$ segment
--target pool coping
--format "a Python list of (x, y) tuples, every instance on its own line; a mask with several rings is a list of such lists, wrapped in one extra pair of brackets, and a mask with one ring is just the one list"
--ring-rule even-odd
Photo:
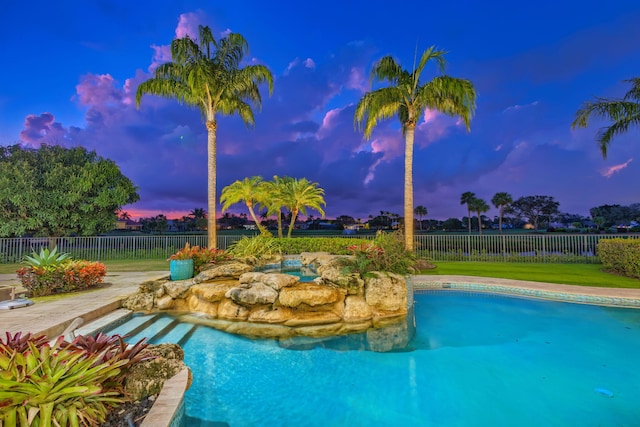
[(418, 275), (409, 277), (413, 285), (414, 290), (451, 290), (481, 292), (486, 292), (507, 295), (574, 303), (599, 305), (629, 308), (640, 308), (640, 289), (612, 288), (605, 288), (526, 281), (483, 277), (471, 276), (441, 275)]

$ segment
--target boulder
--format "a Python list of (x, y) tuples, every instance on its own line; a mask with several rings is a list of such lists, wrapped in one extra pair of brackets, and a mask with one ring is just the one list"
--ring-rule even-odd
[(218, 309), (218, 316), (220, 319), (235, 320), (247, 320), (250, 310), (242, 305), (239, 305), (230, 300), (224, 300), (219, 304)]
[(156, 299), (156, 303), (155, 303), (158, 309), (163, 310), (168, 310), (172, 308), (173, 308), (174, 303), (174, 299), (169, 295), (164, 295)]
[(160, 288), (162, 288), (164, 283), (169, 280), (170, 275), (159, 279), (145, 281), (138, 286), (138, 292), (143, 293), (154, 292)]
[(286, 287), (280, 290), (278, 300), (280, 305), (294, 308), (304, 304), (310, 306), (316, 306), (335, 303), (339, 301), (344, 297), (342, 292), (338, 289), (313, 283), (298, 283), (296, 286)]
[(242, 284), (249, 284), (258, 282), (262, 282), (263, 279), (266, 274), (262, 272), (256, 272), (252, 271), (247, 273), (242, 274), (239, 278), (239, 282)]
[(215, 317), (217, 316), (218, 302), (209, 302), (205, 300), (198, 298), (196, 295), (190, 294), (186, 300), (189, 311), (194, 312), (203, 313)]
[(185, 280), (168, 281), (164, 283), (164, 288), (166, 293), (170, 296), (175, 299), (184, 297), (187, 292), (194, 284), (194, 279), (187, 279)]
[(262, 278), (261, 282), (268, 286), (277, 291), (281, 290), (282, 288), (292, 286), (300, 282), (300, 278), (299, 277), (291, 275), (279, 273), (271, 273), (266, 275)]
[(154, 293), (150, 292), (146, 292), (144, 293), (138, 293), (130, 296), (125, 299), (122, 303), (122, 307), (126, 308), (133, 311), (149, 311), (153, 309), (154, 303)]
[(284, 322), (285, 327), (286, 326), (294, 327), (320, 325), (338, 323), (342, 320), (340, 317), (334, 313), (329, 311), (317, 312), (308, 312), (298, 311), (294, 317)]
[(372, 272), (367, 275), (365, 282), (364, 296), (367, 303), (374, 311), (392, 312), (401, 311), (406, 311), (407, 290), (405, 277), (394, 273), (378, 272)]
[(262, 283), (254, 283), (244, 287), (248, 285), (243, 285), (243, 287), (236, 287), (228, 290), (225, 297), (230, 299), (239, 304), (244, 305), (256, 305), (273, 304), (278, 297), (278, 292), (272, 288)]
[(133, 401), (139, 400), (151, 395), (159, 393), (163, 386), (166, 380), (171, 378), (183, 369), (187, 368), (183, 361), (184, 357), (184, 353), (178, 345), (174, 344), (163, 344), (156, 346), (150, 346), (143, 351), (143, 354), (154, 357), (151, 359), (134, 364), (129, 370), (125, 377), (124, 388), (126, 394), (130, 396)]
[(191, 287), (191, 294), (196, 296), (203, 301), (212, 302), (218, 302), (225, 298), (225, 295), (229, 290), (238, 286), (237, 281), (227, 281), (229, 282), (211, 283), (205, 283), (197, 284)]
[(332, 262), (318, 268), (318, 272), (324, 282), (337, 286), (346, 290), (348, 295), (362, 295), (364, 288), (364, 282), (359, 273), (346, 273), (342, 272), (342, 268)]
[(343, 318), (344, 322), (361, 322), (372, 319), (372, 312), (371, 308), (367, 303), (364, 297), (360, 296), (351, 295), (346, 297)]
[(283, 323), (289, 320), (295, 316), (295, 314), (291, 309), (284, 307), (277, 307), (272, 309), (266, 308), (257, 308), (252, 310), (247, 320), (250, 322), (267, 323)]
[(238, 262), (231, 262), (226, 264), (214, 265), (213, 267), (201, 272), (193, 279), (195, 283), (200, 283), (209, 281), (220, 278), (239, 278), (242, 274), (253, 270), (253, 267), (247, 264)]

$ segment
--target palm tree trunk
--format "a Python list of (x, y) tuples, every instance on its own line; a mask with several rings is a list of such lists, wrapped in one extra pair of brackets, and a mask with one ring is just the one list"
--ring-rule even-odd
[(481, 218), (481, 214), (479, 210), (477, 213), (478, 219), (478, 223), (479, 235), (482, 235), (482, 229)]
[(268, 234), (267, 230), (261, 225), (256, 216), (251, 203), (246, 203), (247, 206), (251, 216), (261, 234)]
[(279, 239), (280, 238), (283, 238), (282, 218), (282, 214), (281, 210), (278, 210), (277, 215), (278, 234)]
[(207, 194), (208, 200), (208, 248), (217, 248), (217, 235), (216, 212), (217, 197), (216, 188), (217, 181), (216, 177), (217, 171), (216, 157), (217, 153), (216, 140), (216, 136), (217, 124), (213, 115), (207, 118), (206, 125), (208, 133), (207, 160), (208, 166), (208, 190)]
[(291, 218), (288, 231), (287, 237), (290, 238), (291, 238), (292, 234), (292, 231), (294, 227), (298, 212), (298, 209), (292, 209), (291, 214)]
[(413, 251), (414, 245), (413, 199), (413, 149), (415, 124), (410, 124), (406, 126), (405, 143), (405, 169), (404, 192), (405, 244), (407, 251)]
[(470, 214), (471, 212), (468, 204), (467, 203), (468, 209), (468, 233), (471, 234), (471, 219)]
[(502, 236), (503, 233), (502, 228), (502, 221), (504, 205), (501, 205), (499, 213), (499, 225), (500, 235)]

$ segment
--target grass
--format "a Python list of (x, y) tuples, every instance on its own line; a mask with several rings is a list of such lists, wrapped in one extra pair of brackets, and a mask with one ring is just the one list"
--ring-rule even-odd
[(515, 263), (462, 262), (436, 262), (437, 269), (423, 271), (422, 274), (429, 275), (458, 275), (501, 278), (519, 280), (586, 286), (617, 288), (631, 288), (640, 289), (640, 280), (611, 274), (601, 271), (602, 264), (549, 264)]

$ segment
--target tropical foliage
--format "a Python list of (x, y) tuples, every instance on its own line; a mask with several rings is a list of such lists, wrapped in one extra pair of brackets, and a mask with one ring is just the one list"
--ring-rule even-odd
[(539, 219), (543, 216), (550, 216), (558, 213), (559, 203), (551, 196), (533, 195), (535, 196), (529, 196), (521, 197), (516, 200), (507, 208), (507, 212), (515, 215), (519, 217), (526, 217), (533, 225), (536, 230), (538, 229)]
[(220, 200), (222, 204), (222, 212), (226, 210), (233, 204), (243, 201), (250, 213), (251, 217), (262, 234), (268, 234), (266, 228), (261, 225), (256, 216), (254, 209), (254, 205), (265, 199), (264, 191), (265, 189), (263, 178), (259, 176), (255, 176), (250, 178), (247, 177), (240, 181), (236, 181), (222, 189)]
[(625, 81), (631, 83), (632, 87), (625, 95), (622, 99), (609, 99), (597, 97), (593, 100), (584, 102), (581, 107), (576, 113), (576, 117), (572, 124), (572, 128), (587, 128), (591, 119), (602, 119), (614, 122), (610, 125), (603, 128), (597, 133), (596, 138), (598, 144), (603, 158), (606, 158), (609, 146), (614, 137), (627, 132), (629, 128), (633, 126), (638, 127), (640, 124), (640, 77), (636, 77)]
[(291, 217), (288, 229), (287, 237), (291, 238), (292, 233), (297, 217), (299, 213), (306, 215), (308, 208), (314, 209), (324, 216), (324, 211), (321, 206), (326, 205), (324, 198), (324, 189), (320, 188), (317, 183), (308, 181), (305, 177), (300, 179), (292, 179), (284, 182), (281, 195), (284, 206), (290, 211)]
[(22, 267), (17, 272), (18, 277), (23, 287), (27, 289), (32, 297), (71, 292), (88, 289), (96, 286), (101, 283), (106, 275), (106, 266), (100, 262), (92, 262), (84, 260), (70, 261), (56, 265), (43, 267)]
[(640, 279), (640, 240), (632, 239), (603, 239), (598, 243), (597, 248), (598, 254), (603, 266), (604, 270), (610, 272), (621, 275)]
[(145, 358), (139, 352), (147, 346), (142, 341), (131, 347), (127, 346), (120, 337), (97, 336), (90, 339), (79, 337), (69, 344), (61, 336), (51, 345), (45, 337), (7, 333), (7, 340), (0, 340), (0, 425), (9, 426), (71, 427), (97, 425), (104, 421), (109, 410), (127, 399), (123, 394), (123, 380), (129, 367)]
[[(465, 124), (468, 131), (475, 108), (476, 93), (472, 83), (468, 80), (454, 78), (444, 75), (437, 76), (427, 83), (421, 84), (420, 79), (426, 65), (432, 60), (443, 74), (446, 63), (444, 51), (436, 50), (433, 46), (424, 51), (417, 64), (411, 72), (404, 70), (392, 56), (385, 56), (374, 65), (371, 74), (372, 80), (389, 82), (390, 86), (382, 88), (366, 93), (356, 107), (354, 122), (364, 131), (364, 137), (369, 139), (379, 121), (397, 116), (400, 120), (405, 141), (404, 218), (413, 218), (413, 149), (415, 128), (425, 109), (435, 110), (453, 117), (459, 117)], [(412, 250), (414, 234), (413, 221), (406, 220), (405, 225), (405, 242), (407, 249)]]
[(417, 206), (414, 210), (414, 212), (419, 218), (420, 231), (421, 229), (422, 231), (422, 218), (427, 215), (428, 215), (428, 210), (425, 206), (419, 205), (421, 206)]
[(469, 201), (468, 204), (470, 210), (477, 214), (478, 222), (478, 226), (479, 234), (482, 235), (482, 222), (481, 215), (489, 210), (489, 206), (485, 200), (475, 197)]
[(381, 271), (402, 274), (408, 274), (413, 272), (413, 266), (416, 259), (413, 253), (407, 249), (404, 243), (404, 237), (401, 232), (397, 231), (393, 233), (378, 233), (373, 241), (361, 244), (352, 245), (348, 247), (348, 251), (353, 255), (353, 259), (346, 259), (342, 261), (345, 266), (347, 271), (363, 274), (372, 271)]
[(203, 248), (197, 245), (191, 246), (189, 242), (186, 242), (184, 247), (177, 251), (168, 258), (167, 261), (176, 260), (185, 260), (192, 259), (193, 261), (194, 271), (196, 274), (202, 271), (204, 267), (210, 264), (218, 264), (229, 260), (233, 257), (228, 253), (226, 251), (214, 248)]
[(216, 205), (217, 201), (216, 186), (217, 166), (216, 162), (217, 140), (217, 114), (228, 115), (237, 114), (247, 126), (254, 125), (254, 117), (251, 103), (259, 108), (261, 104), (259, 84), (266, 83), (271, 94), (273, 87), (273, 76), (265, 65), (249, 65), (241, 67), (242, 60), (248, 52), (248, 44), (242, 35), (233, 32), (216, 41), (209, 27), (199, 26), (199, 33), (197, 41), (187, 36), (173, 40), (171, 44), (172, 61), (161, 65), (156, 69), (152, 78), (140, 84), (136, 94), (136, 103), (139, 107), (143, 94), (156, 95), (176, 100), (181, 103), (200, 110), (204, 119), (208, 134), (207, 154), (208, 166), (208, 227), (209, 247), (216, 248)]
[(122, 174), (115, 163), (81, 147), (68, 148), (44, 145), (37, 149), (23, 147), (19, 145), (0, 147), (0, 199), (2, 203), (0, 210), (0, 237), (22, 236), (26, 234), (51, 237), (75, 235), (98, 235), (113, 229), (116, 214), (122, 206), (140, 200), (132, 182)]

